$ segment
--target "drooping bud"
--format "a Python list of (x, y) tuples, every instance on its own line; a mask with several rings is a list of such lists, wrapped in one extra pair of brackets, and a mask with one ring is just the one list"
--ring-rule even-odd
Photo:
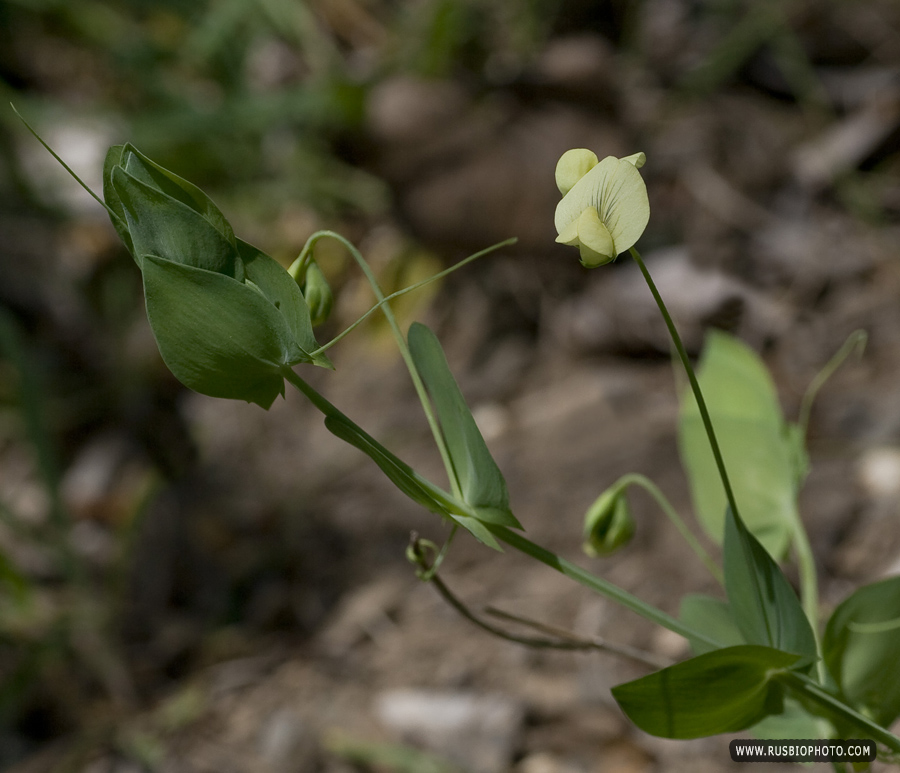
[(625, 487), (616, 485), (601, 494), (590, 507), (585, 515), (583, 551), (591, 557), (610, 555), (629, 542), (636, 530), (627, 500)]
[(330, 315), (333, 306), (334, 298), (330, 285), (317, 263), (313, 260), (308, 265), (305, 274), (305, 281), (303, 285), (303, 294), (310, 311), (312, 325), (316, 327), (324, 323)]

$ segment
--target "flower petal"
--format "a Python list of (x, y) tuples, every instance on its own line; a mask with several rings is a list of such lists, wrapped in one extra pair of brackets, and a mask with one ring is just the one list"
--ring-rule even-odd
[(578, 241), (590, 250), (604, 257), (608, 260), (612, 260), (616, 255), (614, 240), (606, 226), (602, 221), (595, 207), (587, 207), (577, 221)]
[(600, 215), (603, 222), (609, 230), (616, 248), (616, 254), (626, 251), (634, 245), (643, 233), (649, 220), (649, 202), (645, 184), (634, 163), (624, 160), (615, 160), (615, 168), (606, 179), (602, 196), (602, 208)]
[(556, 183), (562, 195), (565, 196), (573, 186), (593, 168), (598, 164), (598, 156), (593, 152), (584, 148), (569, 150), (562, 155), (557, 164), (555, 175)]
[(587, 268), (595, 268), (611, 262), (615, 259), (608, 255), (599, 253), (593, 250), (584, 244), (579, 244), (580, 261), (583, 266)]
[(644, 230), (649, 219), (649, 203), (645, 185), (635, 165), (640, 159), (634, 156), (632, 161), (606, 157), (595, 166), (574, 185), (558, 204), (555, 215), (555, 223), (558, 233), (568, 235), (572, 222), (577, 221), (589, 206), (597, 209), (600, 219), (609, 231), (617, 254), (627, 250), (634, 245)]
[(568, 245), (574, 245), (578, 243), (577, 219), (574, 219), (561, 231), (555, 241), (558, 243)]

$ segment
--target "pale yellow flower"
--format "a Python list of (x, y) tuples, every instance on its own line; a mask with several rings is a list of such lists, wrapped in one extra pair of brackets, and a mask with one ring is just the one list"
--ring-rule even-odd
[(555, 223), (558, 233), (557, 242), (579, 247), (582, 265), (596, 267), (611, 261), (634, 245), (642, 234), (649, 220), (649, 203), (645, 184), (638, 170), (645, 163), (645, 154), (639, 153), (620, 159), (610, 156), (598, 162), (596, 154), (586, 149), (574, 149), (566, 152), (559, 160), (556, 170), (556, 182), (563, 196), (556, 209)]

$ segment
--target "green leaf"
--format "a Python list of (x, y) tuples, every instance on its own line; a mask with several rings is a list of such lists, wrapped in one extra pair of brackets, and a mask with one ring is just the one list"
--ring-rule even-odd
[(768, 715), (780, 713), (783, 706), (783, 690), (774, 678), (797, 662), (799, 656), (767, 647), (751, 645), (742, 645), (712, 651), (630, 682), (612, 688), (612, 694), (625, 714), (642, 730), (654, 736), (678, 739), (689, 739), (739, 731), (756, 724)]
[(223, 214), (206, 193), (193, 184), (150, 160), (129, 143), (121, 147), (120, 164), (128, 174), (158, 190), (170, 197), (181, 202), (202, 216), (236, 248), (236, 242), (232, 227)]
[[(308, 354), (319, 347), (314, 335), (307, 304), (297, 284), (284, 267), (272, 258), (250, 244), (238, 239), (238, 251), (243, 264), (247, 279), (254, 283), (285, 319), (298, 346)], [(322, 353), (311, 359), (315, 364), (325, 367), (332, 367), (330, 360)]]
[[(698, 381), (703, 392), (738, 506), (747, 526), (777, 561), (786, 555), (799, 518), (796, 500), (801, 461), (796, 434), (792, 435), (784, 423), (773, 383), (762, 361), (750, 348), (731, 336), (714, 330), (708, 336), (698, 371)], [(688, 476), (698, 520), (712, 539), (721, 543), (724, 531), (723, 515), (728, 504), (695, 399), (690, 389), (682, 391), (679, 430), (680, 454)]]
[(284, 395), (284, 382), (280, 371), (283, 366), (309, 360), (307, 355), (297, 345), (285, 319), (260, 292), (223, 274), (192, 267), (146, 254), (143, 259), (144, 290), (148, 317), (163, 359), (176, 378), (191, 389), (210, 396), (246, 400), (268, 409), (278, 394)]
[(742, 522), (729, 508), (726, 519), (723, 559), (726, 591), (734, 620), (744, 639), (748, 643), (766, 646), (807, 657), (812, 663), (818, 658), (815, 638), (809, 622), (793, 589), (779, 567), (763, 546), (749, 531)]
[(115, 215), (111, 215), (111, 220), (115, 229), (136, 261), (138, 257), (135, 252), (133, 242), (129, 232), (126, 220), (124, 207), (112, 182), (112, 173), (116, 166), (120, 165), (125, 146), (121, 145), (111, 146), (107, 152), (104, 162), (102, 180), (103, 178), (103, 195), (105, 203)]
[(410, 327), (408, 338), (410, 351), (416, 368), (421, 376), (435, 407), (450, 458), (464, 501), (474, 509), (476, 518), (486, 523), (522, 528), (510, 509), (506, 482), (491, 455), (449, 367), (438, 339), (430, 329), (418, 322)]
[[(682, 598), (679, 611), (678, 619), (690, 628), (701, 631), (719, 643), (720, 648), (741, 645), (747, 643), (734, 620), (729, 604), (725, 601), (701, 594), (688, 594)], [(697, 656), (718, 648), (700, 640), (690, 639), (692, 649)]]
[(170, 261), (219, 273), (239, 280), (243, 280), (243, 270), (236, 247), (203, 216), (183, 203), (132, 176), (120, 166), (115, 166), (111, 173), (112, 186), (124, 212), (124, 219), (131, 239), (134, 258), (143, 270), (143, 255), (155, 255)]
[(900, 575), (859, 588), (836, 608), (827, 624), (823, 640), (823, 657), (841, 691), (851, 703), (884, 727), (889, 727), (900, 714), (900, 613)]
[(342, 414), (332, 414), (325, 417), (325, 426), (335, 436), (360, 450), (372, 459), (392, 482), (408, 497), (430, 511), (453, 520), (471, 533), (481, 542), (501, 552), (500, 545), (487, 528), (474, 517), (460, 513), (458, 504), (454, 507), (452, 500), (428, 481), (417, 474), (411, 467), (391, 453), (369, 435)]
[(786, 697), (782, 714), (768, 716), (750, 729), (750, 733), (756, 738), (766, 740), (810, 739), (828, 737), (823, 734), (823, 725), (829, 727), (824, 720), (811, 714), (796, 700)]

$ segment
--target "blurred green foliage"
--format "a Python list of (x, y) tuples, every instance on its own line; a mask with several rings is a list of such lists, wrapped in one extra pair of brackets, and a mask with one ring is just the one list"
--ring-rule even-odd
[(556, 0), (529, 0), (500, 4), (469, 0), (431, 0), (410, 4), (351, 0), (230, 0), (145, 2), (141, 0), (6, 0), (0, 3), (0, 91), (37, 120), (38, 129), (57, 121), (89, 116), (111, 123), (118, 142), (126, 139), (204, 188), (223, 189), (236, 199), (235, 207), (255, 218), (279, 210), (284, 201), (301, 202), (326, 215), (383, 213), (389, 201), (384, 184), (354, 164), (368, 89), (382, 77), (399, 71), (437, 78), (466, 70), (481, 77), (486, 70), (513, 67), (535, 51), (547, 33)]

